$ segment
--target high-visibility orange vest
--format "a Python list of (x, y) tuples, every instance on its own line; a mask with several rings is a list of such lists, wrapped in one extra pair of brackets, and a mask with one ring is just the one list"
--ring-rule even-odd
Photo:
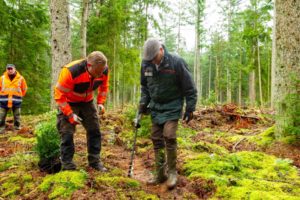
[(19, 72), (15, 72), (17, 73), (15, 77), (11, 81), (10, 79), (7, 72), (4, 72), (0, 79), (0, 107), (6, 108), (19, 107), (21, 106), (22, 101), (22, 97), (25, 96), (27, 89), (27, 85), (25, 80), (23, 76), (21, 76)]
[(83, 102), (88, 102), (93, 100), (93, 96), (94, 90), (98, 89), (97, 104), (104, 104), (106, 100), (107, 95), (109, 86), (109, 81), (108, 68), (106, 68), (101, 76), (97, 78), (92, 78), (88, 72), (86, 66), (87, 68), (87, 62), (84, 58), (83, 60), (77, 60), (70, 63), (63, 67), (60, 73), (57, 84), (55, 87), (54, 92), (55, 92), (54, 97), (61, 111), (68, 117), (73, 112), (69, 104), (70, 102), (74, 103)]

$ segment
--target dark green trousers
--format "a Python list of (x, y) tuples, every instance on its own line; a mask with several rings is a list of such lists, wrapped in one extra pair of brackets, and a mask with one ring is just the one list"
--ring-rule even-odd
[[(20, 107), (16, 108), (17, 107), (13, 107), (12, 109), (14, 120), (14, 126), (16, 127), (20, 127), (21, 109)], [(5, 122), (7, 114), (10, 109), (8, 108), (2, 108), (1, 106), (0, 111), (0, 126), (1, 128), (5, 128)]]

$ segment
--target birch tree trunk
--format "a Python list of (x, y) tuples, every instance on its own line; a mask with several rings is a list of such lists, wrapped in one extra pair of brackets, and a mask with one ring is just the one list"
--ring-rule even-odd
[(81, 27), (81, 57), (84, 58), (86, 57), (87, 41), (86, 42), (87, 28), (87, 24), (89, 12), (89, 0), (83, 0), (82, 5), (82, 10)]
[(276, 134), (279, 138), (284, 135), (289, 135), (296, 134), (300, 139), (300, 120), (299, 116), (300, 112), (300, 43), (300, 36), (299, 32), (300, 28), (300, 0), (276, 0), (276, 56), (275, 79), (274, 98), (277, 118), (276, 119)]
[(52, 67), (51, 98), (51, 108), (54, 109), (55, 107), (55, 103), (53, 95), (54, 94), (53, 89), (56, 84), (61, 67), (65, 65), (71, 61), (71, 41), (69, 13), (68, 5), (67, 0), (50, 0), (51, 25), (51, 40), (52, 62)]

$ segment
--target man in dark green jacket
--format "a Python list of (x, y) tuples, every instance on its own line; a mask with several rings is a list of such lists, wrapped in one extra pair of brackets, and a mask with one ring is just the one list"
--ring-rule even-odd
[[(183, 119), (186, 123), (192, 119), (197, 100), (197, 91), (193, 80), (186, 63), (183, 59), (176, 55), (169, 54), (164, 46), (158, 39), (150, 38), (144, 43), (144, 52), (141, 70), (141, 98), (139, 108), (139, 113), (146, 113), (148, 106), (151, 110), (152, 128), (151, 137), (154, 147), (155, 156), (156, 174), (153, 180), (147, 182), (150, 184), (158, 184), (167, 181), (168, 188), (171, 189), (175, 187), (177, 182), (176, 162), (177, 154), (177, 146), (176, 133), (178, 125), (178, 120), (181, 118), (184, 104), (184, 98), (186, 105)], [(167, 158), (168, 177), (165, 173), (166, 166), (165, 157)], [(165, 154), (165, 148), (166, 152), (167, 156)]]

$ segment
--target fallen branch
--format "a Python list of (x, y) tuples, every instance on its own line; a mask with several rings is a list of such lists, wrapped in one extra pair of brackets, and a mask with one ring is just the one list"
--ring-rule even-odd
[(236, 151), (236, 147), (244, 140), (247, 138), (244, 137), (241, 139), (233, 145), (232, 150), (232, 151)]

